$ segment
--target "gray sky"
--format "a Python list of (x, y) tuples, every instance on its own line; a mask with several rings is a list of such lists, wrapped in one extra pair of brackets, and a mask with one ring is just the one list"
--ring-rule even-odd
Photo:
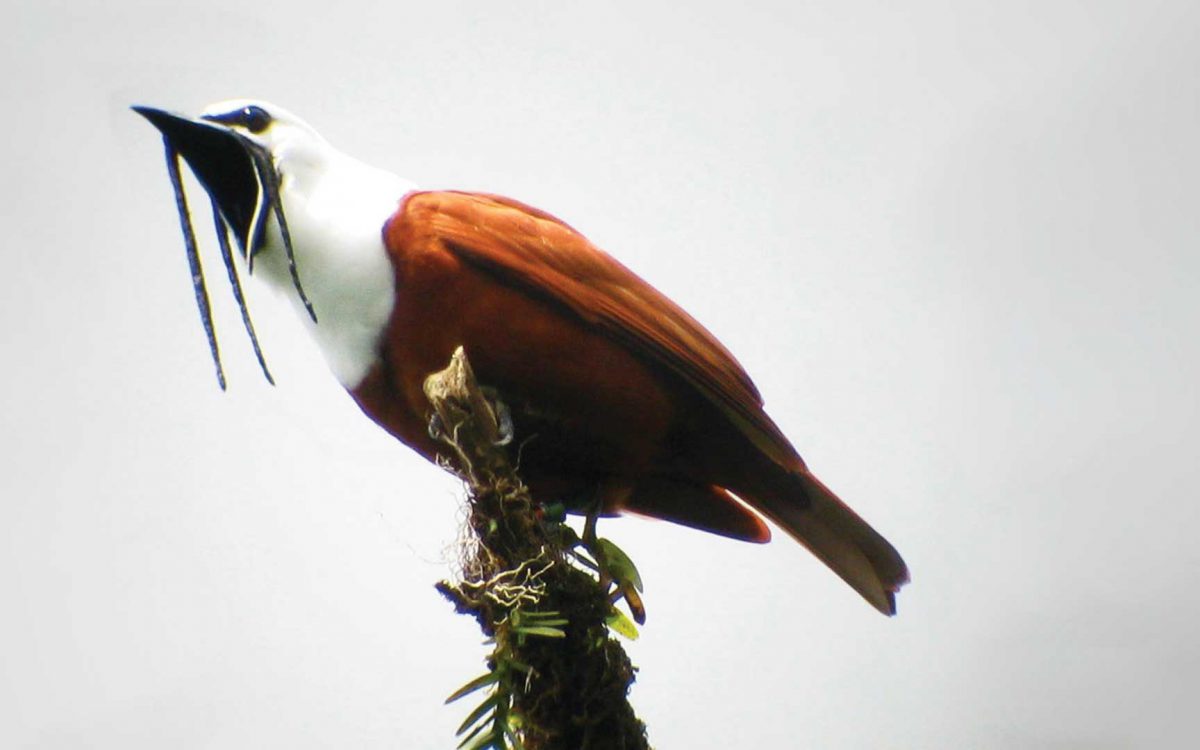
[(669, 294), (721, 337), (756, 379), (772, 413), (818, 474), (899, 546), (914, 572), (893, 621), (880, 617), (794, 543), (748, 546), (658, 523), (630, 519), (605, 525), (642, 569), (650, 620), (630, 652), (641, 669), (632, 697), (658, 748), (721, 747), (1118, 749), (1188, 745), (1200, 658), (1196, 488), (1200, 154), (1200, 6), (1193, 2), (973, 2), (685, 4), (444, 3), (112, 2), (9, 4), (0, 12), (5, 113), (0, 197), (9, 266), (0, 281), (4, 479), (0, 523), (0, 746), (27, 748), (446, 748), (466, 709), (441, 699), (480, 670), (485, 651), (471, 622), (454, 616), (431, 587), (446, 571), (461, 512), (457, 482), (410, 454), (356, 411), (284, 307), (264, 292), (251, 301), (279, 388), (262, 383), (225, 290), (213, 284), (231, 390), (218, 392), (195, 312), (157, 134), (126, 109), (135, 102), (189, 111), (230, 96), (266, 97), (304, 116), (340, 148), (427, 186), (499, 191), (558, 214)]

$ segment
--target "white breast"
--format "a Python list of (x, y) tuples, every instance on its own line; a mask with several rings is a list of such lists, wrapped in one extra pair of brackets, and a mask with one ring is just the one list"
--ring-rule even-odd
[(393, 268), (383, 243), (382, 232), (385, 222), (395, 212), (403, 195), (415, 187), (387, 172), (366, 165), (331, 149), (319, 162), (297, 165), (281, 164), (283, 205), (302, 286), (313, 306), (318, 322), (312, 322), (294, 289), (276, 222), (268, 224), (267, 243), (255, 258), (254, 276), (260, 275), (292, 300), (338, 381), (349, 390), (358, 386), (378, 359), (379, 343), (394, 306), (395, 284)]

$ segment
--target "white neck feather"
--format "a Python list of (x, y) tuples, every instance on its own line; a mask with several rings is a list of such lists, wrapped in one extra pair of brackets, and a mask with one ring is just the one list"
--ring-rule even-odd
[(394, 272), (383, 243), (382, 232), (385, 222), (396, 211), (401, 197), (415, 187), (391, 174), (367, 165), (341, 153), (322, 140), (306, 142), (299, 148), (278, 148), (274, 156), (281, 175), (281, 194), (301, 283), (318, 319), (315, 324), (307, 314), (293, 286), (277, 222), (269, 221), (265, 245), (255, 257), (254, 272), (290, 298), (317, 343), (334, 375), (348, 390), (357, 387), (378, 359), (379, 343), (393, 309), (395, 289)]

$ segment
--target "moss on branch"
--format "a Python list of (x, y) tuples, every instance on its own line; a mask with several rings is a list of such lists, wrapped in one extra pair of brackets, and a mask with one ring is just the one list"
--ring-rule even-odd
[(513, 436), (502, 404), (476, 382), (465, 354), (460, 347), (446, 369), (427, 378), (424, 390), (434, 410), (430, 429), (447, 447), (447, 462), (465, 481), (469, 495), (469, 535), (462, 557), (461, 581), (438, 583), (437, 588), (462, 613), (474, 617), (495, 646), (487, 661), (488, 672), (460, 689), (451, 699), (486, 690), (486, 696), (461, 728), (465, 748), (523, 748), (527, 750), (648, 750), (645, 728), (626, 699), (636, 672), (620, 643), (612, 637), (608, 624), (615, 615), (608, 583), (572, 562), (579, 540), (574, 531), (560, 520), (548, 519), (515, 471), (504, 446)]

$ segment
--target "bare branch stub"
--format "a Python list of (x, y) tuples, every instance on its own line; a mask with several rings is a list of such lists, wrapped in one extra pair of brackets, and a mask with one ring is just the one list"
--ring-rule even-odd
[[(626, 698), (636, 672), (620, 644), (611, 636), (605, 622), (613, 609), (605, 590), (594, 577), (568, 562), (563, 550), (575, 537), (566, 525), (541, 520), (537, 503), (515, 471), (504, 443), (503, 405), (476, 381), (465, 352), (459, 347), (447, 368), (428, 377), (423, 387), (433, 409), (431, 430), (447, 447), (447, 460), (468, 484), (472, 543), (462, 562), (461, 583), (440, 582), (437, 587), (461, 613), (475, 616), (484, 634), (497, 640), (490, 669), (499, 653), (531, 669), (512, 689), (512, 712), (518, 717), (522, 744), (528, 750), (649, 750), (644, 727)], [(563, 638), (524, 637), (510, 625), (513, 612), (522, 608), (529, 612), (556, 612), (567, 621)]]
[(496, 403), (488, 398), (476, 380), (464, 350), (459, 346), (446, 368), (427, 377), (424, 383), (424, 391), (432, 407), (431, 430), (447, 448), (447, 460), (467, 484), (471, 509), (469, 519), (477, 543), (489, 559), (480, 561), (479, 575), (490, 577), (537, 557), (551, 544), (549, 536), (537, 517), (531, 494), (517, 475), (501, 442), (501, 432)]

